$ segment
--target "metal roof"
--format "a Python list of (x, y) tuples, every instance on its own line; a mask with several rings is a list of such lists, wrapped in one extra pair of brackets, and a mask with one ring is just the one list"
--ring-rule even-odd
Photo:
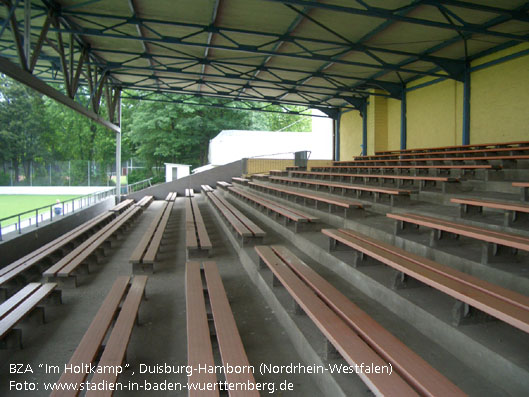
[[(89, 86), (92, 92), (98, 89), (97, 80), (105, 76), (111, 86), (145, 91), (184, 94), (190, 97), (209, 96), (238, 100), (300, 105), (333, 110), (356, 105), (376, 89), (375, 94), (400, 98), (404, 84), (424, 76), (462, 80), (468, 62), (483, 55), (527, 41), (529, 37), (529, 2), (516, 0), (384, 0), (134, 0), (0, 0), (5, 6), (0, 9), (0, 56), (10, 59), (44, 81), (64, 83), (70, 98), (79, 84)], [(31, 49), (26, 49), (26, 66), (22, 55), (26, 35), (30, 35)], [(11, 9), (16, 23), (9, 19)], [(24, 2), (31, 6), (25, 13)]]

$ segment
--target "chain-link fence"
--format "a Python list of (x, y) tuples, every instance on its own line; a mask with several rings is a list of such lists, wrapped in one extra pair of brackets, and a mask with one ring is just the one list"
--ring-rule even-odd
[[(115, 176), (115, 163), (104, 163), (82, 160), (72, 160), (70, 161), (55, 161), (51, 162), (41, 161), (31, 161), (17, 166), (10, 162), (0, 163), (0, 186), (114, 186), (116, 181)], [(164, 168), (148, 167), (147, 163), (133, 159), (122, 163), (121, 173), (123, 185), (134, 183), (151, 178), (155, 184), (163, 181), (164, 173)]]

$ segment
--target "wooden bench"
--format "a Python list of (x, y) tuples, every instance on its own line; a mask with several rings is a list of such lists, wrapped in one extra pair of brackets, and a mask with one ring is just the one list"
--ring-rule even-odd
[(186, 246), (187, 258), (196, 257), (211, 256), (212, 245), (197, 203), (194, 197), (190, 197), (185, 201), (186, 221)]
[(132, 265), (132, 273), (139, 273), (144, 272), (153, 273), (154, 271), (154, 263), (161, 244), (164, 232), (166, 227), (174, 205), (175, 201), (165, 201), (148, 228), (133, 252), (129, 260)]
[(28, 280), (37, 276), (40, 278), (42, 270), (41, 266), (50, 266), (56, 256), (62, 257), (67, 252), (109, 223), (115, 218), (116, 213), (112, 211), (107, 211), (82, 224), (69, 232), (66, 233), (10, 264), (0, 269), (0, 290), (1, 294), (0, 299), (5, 300), (13, 290), (18, 290), (20, 286), (25, 285)]
[(453, 184), (459, 182), (459, 178), (434, 176), (419, 176), (376, 174), (353, 174), (338, 172), (309, 172), (298, 171), (290, 173), (292, 177), (305, 177), (332, 181), (336, 179), (343, 182), (347, 177), (351, 183), (362, 181), (367, 184), (368, 180), (374, 180), (379, 181), (381, 187), (385, 181), (393, 181), (398, 189), (399, 188), (406, 185), (406, 181), (412, 184), (415, 182), (419, 182), (419, 190), (424, 190), (428, 185), (433, 184), (434, 186), (441, 183), (441, 191), (446, 193), (448, 184)]
[(194, 190), (191, 188), (187, 188), (189, 189), (185, 189), (185, 197), (194, 197)]
[(359, 160), (342, 162), (341, 165), (348, 166), (383, 165), (389, 166), (394, 165), (405, 165), (409, 164), (418, 165), (429, 163), (433, 165), (437, 164), (442, 165), (449, 163), (453, 165), (463, 164), (468, 162), (472, 162), (475, 164), (487, 164), (491, 161), (499, 162), (502, 167), (505, 167), (506, 163), (514, 163), (520, 160), (529, 160), (529, 155), (499, 155), (497, 156), (493, 156), (443, 157), (410, 158), (388, 159)]
[[(293, 277), (299, 278), (325, 304), (349, 327), (353, 330), (370, 349), (385, 361), (390, 362), (395, 371), (418, 393), (424, 395), (441, 395), (450, 396), (463, 395), (462, 391), (373, 319), (352, 302), (348, 298), (286, 248), (278, 245), (268, 247), (260, 246), (255, 248), (259, 256), (261, 265), (275, 266), (284, 275), (284, 279), (295, 280), (295, 284), (299, 286), (299, 281)], [(290, 286), (289, 293), (291, 288), (300, 291), (294, 286)], [(303, 290), (307, 293), (306, 286)]]
[(168, 201), (175, 201), (177, 196), (177, 192), (169, 192), (166, 197), (165, 200)]
[(269, 174), (254, 174), (251, 176), (252, 180), (264, 180), (264, 181), (268, 180)]
[(111, 209), (110, 210), (110, 211), (118, 213), (121, 213), (135, 203), (133, 199), (126, 199)]
[(64, 285), (72, 287), (77, 287), (77, 274), (74, 274), (82, 264), (84, 266), (84, 272), (89, 272), (89, 266), (87, 262), (89, 257), (93, 257), (97, 263), (96, 250), (105, 243), (110, 244), (109, 239), (141, 213), (142, 209), (136, 206), (126, 210), (104, 227), (78, 246), (72, 251), (44, 272), (42, 277), (47, 277), (49, 281), (58, 281)]
[(375, 203), (380, 202), (381, 198), (385, 196), (389, 197), (389, 205), (392, 206), (397, 202), (397, 197), (402, 198), (402, 197), (409, 198), (410, 194), (415, 192), (414, 190), (378, 187), (361, 185), (356, 185), (321, 181), (299, 178), (277, 177), (270, 177), (270, 182), (277, 182), (290, 185), (297, 185), (301, 187), (305, 186), (309, 187), (313, 187), (317, 190), (323, 188), (328, 190), (332, 194), (335, 190), (339, 190), (344, 197), (347, 191), (353, 191), (358, 199), (362, 198), (363, 194), (367, 193), (371, 195)]
[(136, 203), (133, 205), (138, 206), (143, 208), (141, 209), (146, 209), (151, 204), (154, 199), (154, 196), (150, 195), (149, 196), (145, 196), (140, 200)]
[(471, 148), (483, 149), (490, 147), (497, 148), (508, 147), (527, 146), (529, 145), (529, 141), (516, 141), (514, 142), (501, 142), (493, 143), (473, 144), (463, 145), (449, 146), (429, 148), (423, 148), (407, 149), (375, 152), (376, 155), (382, 154), (395, 153), (415, 153), (436, 151), (453, 150), (465, 150)]
[(39, 283), (30, 283), (0, 305), (0, 347), (6, 349), (22, 348), (22, 331), (15, 328), (18, 323), (30, 316), (38, 316), (39, 322), (44, 322), (44, 309), (39, 305), (52, 294), (59, 303), (61, 300), (61, 291), (56, 290), (56, 283), (50, 283), (43, 284)]
[(352, 209), (363, 209), (364, 205), (358, 202), (346, 199), (330, 197), (319, 194), (301, 192), (296, 190), (280, 187), (269, 184), (250, 182), (248, 186), (258, 191), (265, 192), (269, 194), (274, 194), (280, 197), (283, 195), (288, 199), (290, 197), (294, 197), (296, 203), (298, 198), (303, 200), (303, 205), (307, 206), (307, 200), (313, 201), (316, 209), (318, 208), (318, 203), (322, 203), (328, 205), (328, 210), (330, 214), (333, 208), (343, 208), (344, 212), (344, 217), (348, 217), (348, 212)]
[[(269, 246), (255, 247), (260, 259), (272, 272), (274, 276), (286, 289), (295, 301), (314, 323), (323, 334), (327, 340), (325, 344), (331, 343), (348, 364), (354, 367), (363, 363), (371, 363), (382, 368), (389, 368), (387, 361), (379, 356), (347, 323), (320, 298), (314, 292), (311, 288), (300, 279)], [(414, 396), (420, 395), (395, 371), (389, 372), (379, 374), (363, 372), (358, 374), (362, 380), (371, 390), (376, 395), (391, 395)]]
[(222, 189), (223, 190), (227, 190), (228, 188), (232, 186), (232, 184), (228, 182), (222, 181), (217, 181), (216, 185)]
[(205, 193), (210, 200), (214, 207), (216, 207), (221, 216), (226, 220), (228, 225), (232, 228), (240, 239), (241, 247), (248, 243), (262, 243), (266, 233), (252, 221), (243, 214), (216, 191), (209, 193)]
[(337, 244), (341, 244), (352, 249), (358, 259), (357, 264), (364, 255), (372, 258), (396, 270), (393, 287), (397, 288), (408, 282), (406, 277), (410, 277), (438, 290), (458, 300), (452, 310), (454, 326), (473, 319), (468, 317), (472, 315), (473, 309), (477, 309), (503, 321), (525, 332), (529, 332), (529, 297), (517, 293), (482, 280), (470, 275), (391, 245), (385, 243), (348, 229), (323, 229), (322, 233), (329, 237), (331, 251)]
[(512, 226), (520, 218), (527, 218), (529, 213), (529, 204), (518, 203), (487, 200), (466, 198), (453, 198), (449, 201), (460, 205), (460, 216), (465, 218), (468, 214), (477, 212), (482, 213), (484, 208), (504, 210), (504, 226)]
[(279, 170), (270, 170), (269, 173), (269, 175), (274, 176), (283, 176), (288, 175), (288, 173), (287, 171)]
[(209, 185), (201, 185), (201, 190), (205, 193), (212, 192), (215, 190)]
[(433, 217), (408, 213), (397, 214), (393, 213), (387, 213), (388, 217), (396, 220), (395, 233), (398, 233), (403, 230), (406, 224), (414, 224), (432, 229), (430, 239), (430, 246), (437, 246), (437, 241), (443, 237), (443, 233), (450, 233), (456, 236), (463, 236), (481, 241), (482, 245), (481, 264), (488, 264), (491, 258), (499, 254), (500, 247), (509, 247), (515, 250), (529, 251), (529, 237), (512, 233), (500, 232), (481, 227), (477, 227)]
[[(529, 152), (529, 146), (519, 146), (515, 147), (511, 147), (471, 149), (436, 151), (422, 152), (398, 153), (383, 154), (367, 156), (357, 156), (353, 158), (356, 160), (378, 160), (394, 158), (407, 158), (431, 156), (468, 156), (466, 157), (486, 155), (493, 153), (509, 153), (510, 155), (514, 155), (514, 153), (524, 153)], [(339, 165), (340, 161), (332, 163), (335, 165)]]
[[(211, 338), (216, 338), (223, 365), (241, 368), (249, 368), (250, 365), (216, 264), (212, 261), (203, 263), (203, 270), (207, 293), (205, 297), (204, 285), (199, 262), (186, 262), (186, 302), (187, 324), (187, 347), (188, 365), (193, 368), (206, 365), (215, 367), (213, 348)], [(229, 396), (259, 396), (252, 371), (226, 371), (225, 376), (227, 382), (233, 384), (253, 384), (253, 390), (233, 390), (229, 392)], [(219, 380), (215, 372), (209, 373), (205, 371), (193, 371), (188, 383), (216, 385)], [(216, 388), (209, 393), (204, 391), (189, 390), (189, 396), (219, 395), (218, 389)], [(206, 299), (209, 300), (212, 315), (211, 320), (214, 325), (214, 335), (211, 334), (208, 315), (206, 309)]]
[(292, 223), (294, 226), (294, 233), (303, 230), (301, 229), (310, 230), (314, 229), (313, 226), (320, 220), (318, 218), (299, 210), (291, 208), (282, 204), (276, 203), (253, 194), (234, 187), (228, 189), (230, 193), (231, 193), (255, 207), (264, 209), (268, 215), (272, 214), (282, 219), (286, 228)]
[[(130, 276), (120, 276), (116, 280), (84, 335), (68, 363), (68, 367), (75, 366), (87, 366), (91, 364), (95, 364), (99, 353), (103, 350), (98, 366), (121, 366), (123, 362), (134, 324), (137, 320), (140, 303), (145, 296), (145, 288), (148, 276), (135, 276), (130, 284)], [(86, 380), (87, 371), (64, 371), (56, 383), (65, 385), (70, 384), (80, 384)], [(104, 382), (108, 384), (114, 384), (119, 374), (113, 371), (105, 371), (105, 373), (95, 374), (91, 381), (95, 383)], [(50, 394), (55, 397), (77, 396), (80, 390), (56, 390)], [(87, 391), (86, 395), (109, 396), (113, 394), (111, 390), (100, 391), (96, 392)], [(112, 326), (110, 334), (105, 344), (105, 338)]]
[(382, 174), (382, 171), (388, 171), (397, 175), (408, 174), (414, 176), (418, 176), (425, 173), (432, 172), (436, 176), (453, 172), (457, 172), (457, 177), (462, 177), (468, 174), (474, 174), (478, 171), (484, 171), (484, 179), (487, 180), (488, 176), (487, 172), (500, 170), (503, 168), (498, 165), (487, 164), (467, 165), (469, 164), (451, 165), (430, 165), (425, 164), (421, 165), (375, 165), (337, 166), (313, 167), (311, 171), (322, 172), (333, 172), (354, 173)]
[(529, 182), (514, 182), (513, 181), (512, 186), (521, 188), (521, 200), (524, 201), (529, 201)]
[(249, 179), (238, 177), (232, 177), (232, 182), (245, 186), (248, 184), (249, 180)]

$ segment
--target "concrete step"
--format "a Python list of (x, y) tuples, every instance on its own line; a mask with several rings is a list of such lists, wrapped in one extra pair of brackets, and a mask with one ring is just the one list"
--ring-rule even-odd
[[(230, 196), (231, 201), (257, 221), (279, 235), (282, 242), (289, 242), (313, 261), (321, 264), (335, 276), (348, 283), (350, 289), (362, 293), (402, 320), (398, 327), (411, 327), (429, 340), (431, 344), (441, 346), (450, 354), (457, 358), (465, 368), (461, 373), (466, 375), (460, 377), (456, 374), (457, 384), (461, 387), (469, 377), (486, 379), (495, 384), (505, 392), (515, 395), (522, 393), (529, 388), (529, 358), (526, 353), (529, 349), (529, 339), (528, 335), (499, 321), (493, 321), (456, 326), (452, 325), (451, 314), (454, 300), (443, 293), (424, 286), (416, 288), (397, 290), (391, 289), (388, 282), (393, 276), (393, 270), (383, 265), (374, 263), (356, 268), (352, 267), (347, 253), (330, 254), (326, 249), (328, 242), (320, 232), (294, 233), (280, 225), (255, 209)], [(385, 241), (392, 239), (388, 232), (391, 228), (381, 216), (363, 217), (362, 222), (342, 219), (342, 225), (377, 238), (385, 234)], [(455, 252), (442, 255), (433, 251), (431, 258), (445, 264), (449, 260), (462, 263), (462, 267), (468, 266), (475, 275), (475, 263), (461, 259), (461, 252)], [(399, 237), (395, 242), (410, 251), (420, 251), (425, 246), (417, 242)], [(424, 351), (417, 352), (426, 358), (432, 350), (428, 346)], [(499, 275), (491, 270), (482, 269), (482, 275), (494, 274), (494, 278)], [(528, 291), (526, 282), (514, 289)], [(447, 368), (451, 367), (452, 363), (446, 362), (440, 367)], [(512, 283), (518, 277), (512, 276), (508, 283)], [(380, 222), (379, 227), (373, 227), (374, 221)], [(474, 392), (475, 388), (466, 390)], [(333, 228), (339, 225), (328, 225)], [(240, 257), (244, 255), (240, 249)]]

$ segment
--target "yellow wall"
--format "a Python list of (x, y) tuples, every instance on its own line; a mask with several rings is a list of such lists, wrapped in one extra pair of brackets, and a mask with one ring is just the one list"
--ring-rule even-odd
[[(294, 166), (294, 159), (281, 159), (249, 158), (246, 162), (246, 169), (243, 175), (248, 176), (254, 174), (263, 173), (267, 173), (271, 170), (284, 170), (288, 166)], [(309, 169), (312, 167), (317, 167), (328, 166), (332, 165), (332, 160), (311, 160), (309, 159), (307, 164)]]
[[(529, 55), (526, 55), (472, 72), (471, 76), (470, 133), (471, 143), (499, 142), (529, 140)], [(462, 141), (463, 84), (452, 80), (447, 80), (407, 92), (407, 148), (461, 145)], [(368, 138), (368, 154), (378, 151), (400, 149), (400, 100), (370, 96), (369, 100), (367, 120)], [(362, 141), (362, 120), (357, 111), (342, 115), (340, 135), (341, 139), (341, 159), (346, 160), (360, 153)], [(472, 67), (529, 49), (529, 43), (524, 43), (512, 48), (484, 57), (473, 62)], [(433, 79), (425, 77), (408, 85), (408, 89)]]
[(387, 136), (387, 150), (400, 150), (400, 134), (401, 112), (401, 100), (391, 99), (391, 98), (387, 100), (387, 123), (388, 127)]
[(355, 156), (361, 155), (362, 149), (361, 147), (362, 143), (362, 125), (363, 121), (359, 111), (354, 110), (343, 114), (340, 120), (340, 160), (350, 160)]
[(407, 92), (407, 148), (414, 148), (449, 146), (461, 144), (460, 132), (462, 129), (462, 83), (451, 80), (446, 80), (442, 82)]
[(471, 143), (483, 143), (509, 141), (529, 140), (529, 56), (525, 56), (476, 71), (471, 76), (471, 116), (470, 133)]

